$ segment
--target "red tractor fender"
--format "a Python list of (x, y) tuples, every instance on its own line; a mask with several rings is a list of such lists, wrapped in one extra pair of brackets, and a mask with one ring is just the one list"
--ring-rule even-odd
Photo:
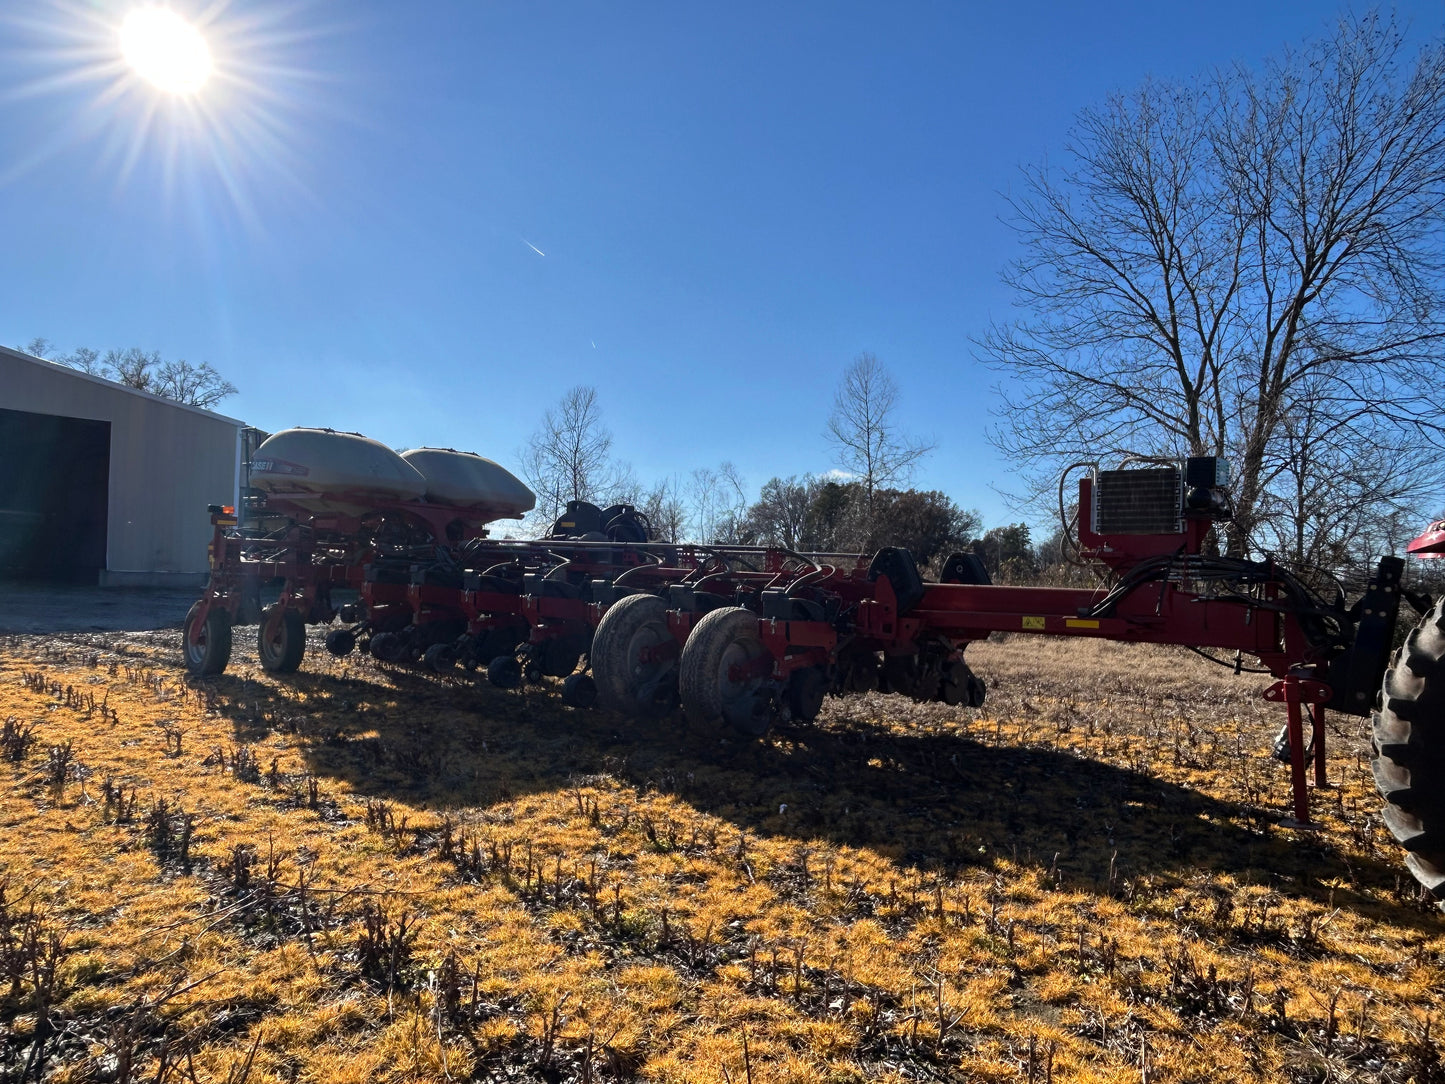
[(1445, 557), (1445, 519), (1431, 524), (1422, 534), (1407, 544), (1406, 552), (1415, 557), (1428, 558)]

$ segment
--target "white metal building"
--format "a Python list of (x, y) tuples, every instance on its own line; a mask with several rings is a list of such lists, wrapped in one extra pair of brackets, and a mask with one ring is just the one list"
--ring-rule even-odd
[(62, 579), (106, 585), (189, 585), (204, 582), (211, 531), (207, 505), (238, 503), (242, 422), (0, 347), (0, 577)]

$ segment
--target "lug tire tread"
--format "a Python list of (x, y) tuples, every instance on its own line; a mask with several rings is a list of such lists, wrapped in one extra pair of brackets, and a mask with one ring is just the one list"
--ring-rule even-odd
[(1438, 897), (1445, 900), (1445, 595), (1411, 632), (1386, 672), (1378, 705), (1372, 716), (1373, 774), (1384, 803), (1383, 820), (1393, 836), (1407, 849), (1406, 863), (1417, 880)]

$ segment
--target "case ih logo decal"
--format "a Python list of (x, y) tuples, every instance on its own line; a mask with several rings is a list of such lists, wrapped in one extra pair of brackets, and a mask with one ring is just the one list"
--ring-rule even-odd
[(297, 476), (308, 476), (309, 468), (299, 464), (276, 459), (257, 459), (252, 462), (252, 472)]

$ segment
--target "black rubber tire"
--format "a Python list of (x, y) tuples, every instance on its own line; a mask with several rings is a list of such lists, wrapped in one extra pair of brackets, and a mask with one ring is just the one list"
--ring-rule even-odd
[(792, 717), (796, 722), (811, 723), (820, 712), (827, 692), (828, 684), (822, 667), (812, 666), (794, 671), (789, 680), (787, 688), (787, 700)]
[(1410, 633), (1385, 675), (1379, 706), (1372, 716), (1374, 760), (1371, 767), (1384, 802), (1383, 818), (1392, 835), (1407, 849), (1406, 863), (1415, 877), (1438, 898), (1445, 899), (1445, 595)]
[(325, 646), (328, 652), (338, 657), (343, 657), (350, 654), (356, 647), (356, 634), (350, 629), (333, 629), (326, 634), (325, 641)]
[(258, 622), (262, 611), (259, 580), (253, 579), (244, 580), (240, 593), (241, 597), (241, 602), (237, 609), (234, 625), (250, 625)]
[(304, 656), (306, 635), (304, 622), (299, 612), (289, 609), (282, 611), (276, 620), (279, 603), (266, 608), (263, 612), (257, 635), (258, 656), (263, 669), (273, 673), (288, 673), (297, 670)]
[(986, 697), (986, 684), (976, 676), (961, 658), (948, 664), (944, 670), (944, 677), (938, 698), (946, 704), (952, 706), (982, 707)]
[(395, 632), (381, 632), (372, 636), (369, 645), (369, 651), (372, 656), (380, 661), (392, 663), (400, 662), (405, 654), (406, 645), (402, 636)]
[(501, 655), (509, 655), (514, 653), (518, 646), (527, 640), (530, 631), (526, 624), (500, 626), (487, 630), (479, 640), (474, 650), (479, 666), (484, 664)]
[(228, 613), (220, 607), (212, 607), (207, 613), (205, 622), (197, 642), (193, 643), (191, 636), (193, 627), (197, 622), (202, 605), (199, 601), (192, 606), (185, 619), (182, 643), (183, 653), (188, 671), (196, 676), (208, 676), (222, 673), (228, 664), (232, 646), (232, 628)]
[(586, 673), (578, 672), (567, 676), (562, 683), (561, 697), (564, 703), (572, 707), (582, 709), (590, 708), (597, 702), (598, 688), (593, 678)]
[(697, 725), (714, 726), (725, 723), (748, 736), (762, 736), (772, 723), (771, 698), (764, 700), (764, 677), (749, 677), (740, 682), (729, 681), (728, 670), (732, 665), (752, 662), (766, 651), (757, 630), (758, 616), (751, 611), (740, 607), (726, 607), (707, 613), (693, 628), (681, 654), (679, 669), (679, 687), (682, 704), (689, 719)]
[(662, 598), (648, 594), (635, 594), (619, 600), (606, 610), (596, 629), (589, 657), (600, 703), (605, 707), (628, 715), (646, 718), (658, 718), (669, 713), (675, 705), (677, 658), (643, 664), (638, 661), (641, 649), (669, 642), (673, 638), (666, 621), (667, 604)]
[(511, 655), (501, 655), (491, 660), (487, 668), (487, 676), (491, 684), (499, 688), (508, 689), (515, 688), (521, 685), (523, 677), (522, 667), (518, 659)]
[(448, 643), (438, 643), (429, 646), (423, 654), (422, 662), (426, 669), (438, 674), (444, 674), (450, 672), (454, 667), (457, 660), (457, 652), (454, 644)]
[(577, 635), (564, 635), (545, 640), (534, 654), (534, 660), (545, 677), (565, 678), (576, 669), (582, 654), (588, 645), (584, 637)]

